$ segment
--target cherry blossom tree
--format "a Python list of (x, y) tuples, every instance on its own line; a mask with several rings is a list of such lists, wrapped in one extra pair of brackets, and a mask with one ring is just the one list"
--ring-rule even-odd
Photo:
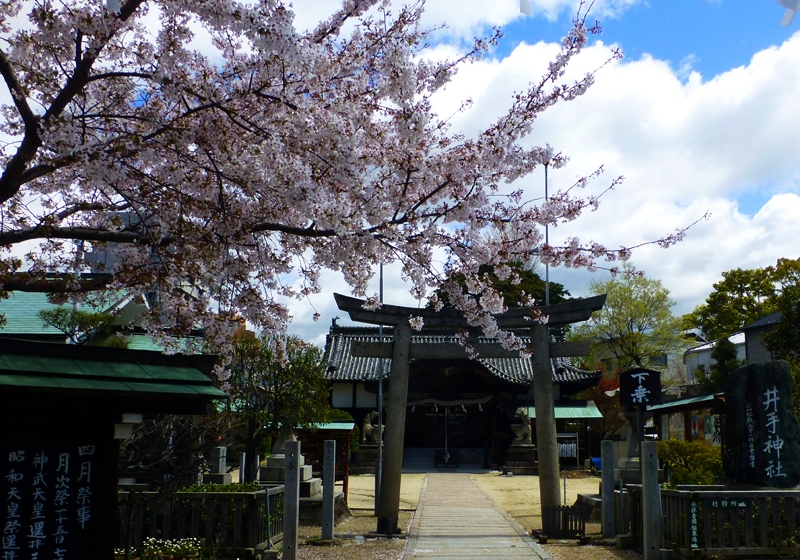
[[(565, 67), (583, 48), (591, 31), (580, 15), (542, 79), (509, 99), (507, 112), (472, 138), (456, 133), (432, 110), (432, 97), (447, 84), (459, 67), (480, 57), (499, 37), (478, 40), (460, 59), (432, 62), (423, 56), (429, 33), (419, 28), (420, 1), (391, 14), (385, 1), (345, 0), (341, 9), (307, 33), (295, 29), (291, 9), (280, 0), (121, 0), (104, 5), (97, 0), (13, 1), (0, 2), (0, 70), (7, 95), (0, 122), (2, 144), (0, 181), (0, 290), (42, 291), (73, 297), (92, 291), (124, 288), (135, 294), (159, 291), (159, 306), (145, 321), (152, 332), (182, 334), (200, 323), (209, 337), (227, 338), (245, 319), (260, 329), (279, 330), (288, 318), (279, 296), (303, 297), (319, 290), (322, 269), (340, 270), (356, 295), (364, 295), (376, 264), (402, 260), (404, 278), (419, 297), (459, 272), (479, 299), (459, 299), (460, 288), (453, 287), (450, 300), (465, 309), (471, 321), (492, 328), (489, 313), (501, 311), (504, 301), (476, 274), (482, 264), (492, 265), (501, 281), (514, 274), (505, 263), (528, 260), (534, 252), (543, 264), (587, 267), (628, 255), (629, 248), (610, 250), (599, 243), (570, 239), (563, 248), (543, 243), (543, 226), (574, 219), (599, 200), (580, 191), (596, 174), (543, 201), (534, 202), (507, 185), (546, 163), (556, 169), (566, 158), (549, 147), (529, 147), (525, 141), (541, 111), (582, 95), (594, 80), (591, 73), (573, 82), (564, 81)], [(107, 250), (114, 253), (102, 274), (86, 277), (75, 272), (90, 270), (87, 258)], [(193, 47), (193, 29), (213, 38), (213, 53)], [(292, 274), (304, 279), (300, 289), (285, 280)], [(681, 231), (660, 241), (667, 246), (684, 235)], [(433, 254), (445, 255), (445, 267), (434, 266)]]

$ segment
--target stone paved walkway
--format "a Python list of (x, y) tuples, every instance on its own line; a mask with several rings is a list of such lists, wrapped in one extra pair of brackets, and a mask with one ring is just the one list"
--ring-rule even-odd
[(443, 474), (428, 474), (413, 521), (404, 559), (463, 560), (552, 559), (547, 553), (525, 533), (524, 529), (506, 513), (501, 511), (495, 503), (474, 481), (468, 474), (447, 473)]

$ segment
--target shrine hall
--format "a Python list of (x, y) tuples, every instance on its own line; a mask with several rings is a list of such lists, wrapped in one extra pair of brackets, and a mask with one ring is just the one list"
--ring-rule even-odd
[[(523, 407), (535, 423), (535, 405), (532, 388), (533, 372), (530, 358), (517, 357), (486, 358), (472, 359), (420, 359), (410, 361), (404, 445), (406, 462), (411, 457), (428, 454), (432, 458), (435, 449), (459, 450), (461, 459), (486, 468), (503, 466), (508, 447), (514, 437), (513, 428), (516, 412)], [(332, 385), (331, 406), (351, 413), (360, 428), (365, 417), (378, 409), (379, 380), (383, 375), (385, 396), (390, 382), (391, 358), (352, 356), (353, 345), (381, 341), (378, 327), (338, 326), (334, 320), (326, 339), (324, 359), (327, 364), (327, 376)], [(587, 421), (603, 417), (592, 401), (569, 399), (577, 394), (598, 384), (601, 371), (587, 371), (576, 367), (566, 358), (551, 358), (556, 419), (560, 434), (575, 434), (576, 438), (569, 441), (581, 450), (574, 457), (588, 458), (593, 445), (589, 438)], [(459, 342), (455, 332), (427, 330), (412, 334), (411, 344), (450, 344)], [(383, 342), (392, 342), (392, 327), (383, 327)], [(551, 327), (551, 339), (563, 339), (563, 330)], [(496, 339), (478, 337), (476, 342), (500, 344)], [(518, 336), (527, 342), (528, 335), (524, 332)]]

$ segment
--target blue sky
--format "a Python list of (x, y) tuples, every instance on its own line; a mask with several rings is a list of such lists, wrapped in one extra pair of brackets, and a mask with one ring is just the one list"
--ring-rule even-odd
[(603, 39), (621, 43), (628, 58), (637, 59), (646, 54), (669, 62), (673, 68), (678, 68), (684, 60), (691, 58), (692, 66), (707, 79), (732, 68), (748, 64), (754, 52), (782, 43), (796, 30), (778, 25), (784, 10), (774, 2), (747, 0), (724, 1), (690, 0), (654, 0), (647, 3), (637, 3), (618, 18), (602, 18)]
[[(648, 55), (667, 62), (676, 70), (686, 61), (707, 79), (735, 67), (748, 64), (754, 53), (783, 42), (797, 30), (796, 26), (783, 27), (778, 24), (785, 10), (774, 2), (750, 0), (652, 0), (648, 2), (638, 2), (619, 14), (590, 16), (586, 23), (599, 22), (602, 29), (601, 41), (619, 43), (623, 48), (626, 58), (635, 59)], [(575, 12), (567, 8), (560, 10), (557, 20), (540, 16), (516, 19), (503, 27), (505, 39), (495, 54), (506, 57), (520, 41), (558, 41), (569, 28)]]
[[(529, 142), (549, 145), (571, 157), (568, 167), (551, 174), (551, 191), (571, 185), (574, 180), (602, 165), (608, 172), (593, 188), (600, 192), (613, 176), (626, 176), (624, 184), (604, 197), (599, 210), (549, 232), (552, 243), (574, 236), (612, 246), (630, 246), (660, 238), (710, 212), (711, 218), (692, 228), (683, 242), (667, 251), (650, 246), (635, 252), (631, 262), (671, 291), (675, 314), (686, 313), (705, 299), (725, 270), (773, 265), (779, 257), (799, 258), (800, 220), (800, 17), (788, 28), (779, 25), (785, 9), (771, 0), (596, 0), (589, 21), (599, 20), (603, 31), (571, 66), (575, 75), (597, 68), (607, 56), (609, 45), (619, 44), (626, 56), (599, 71), (596, 82), (582, 98), (542, 114)], [(435, 99), (434, 109), (446, 116), (467, 95), (473, 99), (472, 109), (452, 120), (456, 129), (472, 135), (501, 115), (512, 93), (539, 78), (576, 11), (574, 0), (531, 0), (533, 16), (521, 15), (518, 0), (427, 0), (425, 25), (446, 21), (449, 29), (438, 35), (429, 56), (451, 55), (495, 24), (501, 26), (506, 36), (489, 58), (462, 69), (450, 86)], [(334, 274), (322, 283), (329, 289), (309, 301), (291, 304), (295, 320), (292, 331), (321, 343), (333, 316), (342, 315), (334, 306), (330, 291), (349, 292)], [(551, 280), (563, 283), (576, 296), (586, 295), (591, 282), (608, 279), (608, 273), (556, 268), (550, 271)], [(307, 26), (331, 13), (336, 1), (295, 0), (298, 25)], [(393, 271), (387, 272), (386, 302), (417, 306)], [(534, 194), (542, 190), (542, 175), (536, 173), (517, 184)], [(314, 309), (323, 315), (319, 324), (309, 321)]]

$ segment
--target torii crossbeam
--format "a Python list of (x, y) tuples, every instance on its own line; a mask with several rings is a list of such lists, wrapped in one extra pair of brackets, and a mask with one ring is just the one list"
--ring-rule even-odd
[[(471, 328), (460, 311), (451, 309), (436, 311), (383, 304), (376, 310), (364, 309), (367, 301), (338, 294), (334, 294), (339, 309), (348, 313), (352, 320), (369, 324), (393, 326), (393, 343), (365, 343), (354, 348), (354, 355), (377, 357), (392, 357), (391, 378), (387, 400), (386, 444), (377, 514), (377, 533), (389, 535), (399, 532), (398, 522), (409, 373), (410, 358), (435, 357), (440, 358), (467, 357), (464, 348), (457, 344), (411, 345), (410, 317), (421, 317), (425, 323), (423, 329), (432, 327), (458, 329)], [(588, 320), (593, 312), (601, 309), (605, 302), (606, 294), (549, 306), (513, 309), (494, 317), (499, 327), (505, 329), (531, 329), (531, 344), (528, 349), (532, 359), (534, 399), (537, 411), (536, 433), (539, 464), (541, 506), (560, 505), (558, 460), (551, 366), (550, 357), (586, 355), (589, 351), (585, 345), (570, 343), (550, 343), (549, 328)], [(519, 356), (495, 345), (486, 344), (477, 349), (482, 357), (500, 357)], [(536, 321), (539, 316), (547, 316), (547, 325)]]

